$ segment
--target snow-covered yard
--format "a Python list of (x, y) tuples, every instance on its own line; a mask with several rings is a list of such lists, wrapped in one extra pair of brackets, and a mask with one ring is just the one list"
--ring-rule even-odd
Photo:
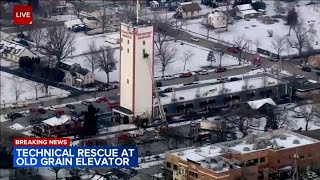
[[(287, 38), (287, 35), (289, 31), (289, 26), (285, 25), (285, 21), (281, 19), (273, 24), (264, 24), (256, 19), (250, 19), (249, 21), (243, 19), (236, 21), (235, 20), (233, 25), (229, 25), (229, 31), (220, 33), (220, 40), (230, 43), (233, 43), (236, 37), (244, 35), (246, 39), (252, 42), (252, 47), (248, 47), (251, 49), (256, 50), (256, 42), (258, 42), (260, 48), (276, 53), (272, 46), (272, 42), (276, 36), (283, 37)], [(320, 13), (320, 8), (316, 8), (312, 5), (306, 6), (304, 2), (300, 2), (301, 5), (296, 7), (297, 12), (302, 19), (306, 26), (314, 24), (314, 29), (317, 30), (316, 35), (313, 39), (317, 42), (320, 36), (320, 21), (319, 17)], [(184, 30), (193, 35), (203, 38), (207, 37), (207, 30), (201, 23), (204, 19), (196, 19), (194, 20), (190, 20), (187, 25), (182, 27)], [(270, 16), (275, 15), (273, 8), (273, 2), (268, 0), (267, 5), (266, 13)], [(285, 45), (284, 47), (285, 51), (282, 53), (283, 55), (292, 54), (296, 54), (298, 51), (294, 49), (289, 46)], [(209, 37), (215, 38), (217, 40), (211, 39), (213, 41), (217, 41), (219, 38), (219, 33), (213, 30), (209, 30)], [(320, 44), (316, 45), (315, 46), (315, 42), (311, 42), (314, 49), (320, 49)], [(273, 30), (273, 37), (268, 37), (268, 30)], [(294, 38), (294, 33), (292, 30), (290, 38)], [(287, 6), (284, 2), (283, 7)]]
[[(176, 42), (170, 40), (170, 47), (175, 48), (176, 50), (176, 55), (173, 61), (175, 61), (168, 66), (164, 74), (173, 74), (180, 73), (184, 71), (183, 67), (184, 63), (183, 61), (185, 52), (189, 52), (193, 54), (189, 61), (187, 62), (185, 70), (193, 71), (203, 69), (201, 68), (207, 66), (211, 64), (206, 60), (208, 54), (210, 50), (202, 47), (198, 46), (185, 42), (184, 41), (182, 46), (180, 41)], [(119, 44), (114, 44), (107, 40), (106, 38), (119, 39), (119, 33), (114, 33), (99, 35), (92, 36), (88, 36), (82, 33), (79, 33), (74, 36), (76, 36), (74, 45), (75, 49), (72, 53), (74, 57), (66, 59), (67, 61), (80, 64), (81, 66), (90, 70), (90, 65), (87, 63), (86, 58), (83, 54), (89, 51), (89, 45), (94, 42), (97, 48), (103, 46), (110, 46), (115, 48), (115, 58), (119, 61), (120, 53)], [(222, 57), (221, 66), (237, 66), (239, 62), (236, 58), (229, 55), (225, 55)], [(107, 82), (106, 74), (98, 69), (95, 72), (96, 79), (103, 82)], [(116, 70), (110, 73), (110, 81), (119, 81), (119, 64), (118, 62)], [(155, 64), (155, 76), (161, 76), (160, 68), (160, 64)], [(220, 65), (219, 64), (219, 57), (215, 54), (216, 61), (211, 65), (216, 66)]]
[[(33, 87), (37, 86), (39, 90), (38, 91), (38, 98), (46, 97), (45, 96), (44, 88), (42, 88), (34, 82), (3, 72), (1, 72), (1, 101), (0, 103), (7, 103), (5, 104), (16, 102), (16, 92), (18, 92), (19, 96), (18, 100), (19, 102), (24, 101), (22, 102), (28, 101), (26, 102), (34, 101), (36, 97), (35, 88)], [(58, 97), (64, 97), (69, 95), (69, 92), (68, 92), (64, 90), (52, 87), (49, 87), (49, 92), (53, 98)]]

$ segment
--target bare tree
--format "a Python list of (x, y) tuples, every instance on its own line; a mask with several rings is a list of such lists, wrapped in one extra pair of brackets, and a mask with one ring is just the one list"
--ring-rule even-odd
[(102, 31), (102, 33), (104, 33), (108, 23), (108, 16), (105, 8), (103, 6), (103, 9), (98, 11), (99, 13), (99, 17), (98, 19), (100, 20)]
[(97, 54), (97, 49), (94, 42), (92, 42), (89, 46), (89, 50), (86, 56), (86, 62), (90, 67), (92, 72), (94, 73), (94, 69), (95, 71), (98, 67)]
[[(122, 21), (131, 22), (135, 22), (136, 20), (137, 9), (135, 1), (133, 2), (126, 1), (125, 3), (121, 3), (122, 6), (120, 7), (119, 11), (123, 16), (123, 17)], [(144, 16), (146, 13), (144, 7), (140, 5), (138, 9), (138, 13), (140, 18), (144, 17)]]
[(184, 139), (183, 135), (182, 135), (183, 133), (176, 129), (172, 128), (168, 128), (168, 129), (161, 130), (160, 133), (161, 136), (164, 137), (165, 142), (169, 150), (170, 149), (177, 149), (180, 143), (181, 144), (182, 144)]
[(154, 30), (155, 42), (156, 51), (161, 52), (165, 42), (170, 40), (171, 38), (176, 36), (176, 32), (171, 28), (172, 26), (172, 19), (164, 19), (158, 16), (154, 16), (153, 21)]
[(53, 167), (49, 170), (55, 173), (55, 179), (58, 180), (58, 175), (59, 171), (63, 168), (57, 167)]
[(31, 29), (30, 36), (31, 40), (33, 40), (36, 46), (36, 49), (37, 51), (40, 45), (41, 40), (44, 38), (45, 34), (45, 30), (37, 28), (32, 30)]
[(231, 20), (233, 7), (231, 0), (228, 0), (224, 1), (225, 5), (220, 7), (221, 8), (217, 8), (225, 15), (226, 21), (226, 31), (228, 31), (229, 24)]
[(276, 13), (278, 15), (283, 13), (284, 9), (281, 2), (279, 1), (281, 0), (275, 0), (274, 3), (274, 10)]
[(243, 51), (247, 46), (249, 42), (244, 34), (241, 35), (236, 37), (233, 41), (233, 42), (238, 49), (238, 56), (239, 66), (241, 63), (242, 55)]
[(184, 66), (183, 67), (183, 71), (185, 71), (186, 65), (194, 55), (193, 53), (189, 51), (185, 51), (183, 55), (183, 60)]
[(314, 104), (310, 104), (306, 105), (299, 107), (301, 113), (304, 118), (306, 124), (305, 125), (305, 131), (308, 131), (309, 130), (309, 126), (311, 122), (315, 122), (319, 117), (319, 115), (316, 108), (315, 109)]
[(20, 96), (25, 92), (24, 90), (24, 86), (23, 88), (24, 84), (23, 81), (19, 79), (18, 79), (14, 81), (13, 80), (12, 87), (12, 93), (14, 94), (17, 105), (19, 102)]
[(257, 51), (259, 47), (260, 47), (261, 43), (259, 39), (257, 39), (253, 42), (256, 47)]
[(80, 17), (80, 12), (84, 10), (86, 8), (86, 4), (85, 1), (79, 0), (80, 1), (75, 1), (72, 3), (74, 7), (74, 10), (78, 18)]
[(40, 3), (39, 13), (46, 18), (51, 18), (54, 6), (54, 3), (56, 2), (52, 1), (44, 1)]
[(51, 53), (56, 59), (59, 62), (64, 59), (70, 54), (71, 54), (74, 48), (73, 49), (74, 38), (74, 34), (73, 34), (65, 28), (61, 26), (57, 27), (52, 27), (47, 29), (47, 33), (45, 35), (46, 45), (41, 48), (43, 48), (47, 51)]
[(97, 55), (98, 67), (100, 70), (105, 72), (107, 76), (107, 83), (111, 82), (110, 81), (110, 73), (116, 69), (117, 61), (115, 58), (114, 53), (114, 49), (109, 46), (105, 47), (106, 48), (101, 47), (99, 52)]
[(286, 21), (287, 21), (287, 25), (289, 25), (289, 30), (288, 35), (289, 37), (291, 33), (291, 29), (296, 25), (297, 25), (298, 21), (298, 14), (295, 9), (294, 6), (290, 8), (287, 14)]
[(272, 47), (276, 52), (278, 57), (280, 58), (281, 53), (283, 53), (285, 49), (285, 47), (286, 39), (284, 37), (276, 36), (275, 36), (272, 42)]
[(273, 30), (267, 30), (268, 36), (271, 37), (273, 36)]
[(170, 46), (170, 43), (166, 42), (164, 42), (161, 46), (161, 50), (157, 50), (156, 53), (156, 59), (158, 64), (160, 65), (161, 69), (160, 69), (162, 73), (162, 77), (164, 77), (164, 74), (168, 66), (176, 61), (175, 57), (176, 55), (176, 49), (174, 47)]
[(31, 82), (30, 82), (29, 86), (30, 90), (34, 91), (34, 92), (36, 96), (36, 100), (38, 100), (38, 96), (39, 92), (43, 89), (43, 84), (33, 81)]
[(299, 54), (300, 57), (301, 55), (303, 50), (307, 50), (310, 48), (312, 48), (311, 45), (313, 38), (316, 32), (313, 25), (309, 25), (309, 27), (305, 27), (302, 21), (299, 21), (293, 28), (295, 38), (288, 38), (288, 43), (290, 44), (291, 48), (294, 48), (298, 50)]

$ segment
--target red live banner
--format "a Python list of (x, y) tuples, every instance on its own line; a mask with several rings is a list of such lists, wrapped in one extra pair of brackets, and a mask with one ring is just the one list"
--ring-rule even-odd
[(13, 141), (13, 146), (70, 146), (70, 139), (68, 138), (14, 138)]

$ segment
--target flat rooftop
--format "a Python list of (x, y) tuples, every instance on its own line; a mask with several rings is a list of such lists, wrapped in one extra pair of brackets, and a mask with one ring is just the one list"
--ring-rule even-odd
[[(223, 94), (230, 94), (247, 90), (258, 89), (264, 87), (268, 87), (275, 86), (281, 83), (281, 81), (269, 76), (263, 76), (259, 77), (254, 77), (231, 82), (219, 83), (203, 83), (200, 87), (196, 85), (192, 85), (188, 88), (183, 88), (180, 86), (173, 86), (181, 88), (174, 89), (174, 92), (163, 93), (161, 97), (161, 102), (163, 105), (172, 103), (172, 99), (175, 95), (176, 102), (182, 102), (209, 97), (216, 96)], [(157, 103), (157, 100), (153, 101)], [(195, 95), (198, 94), (198, 97)], [(246, 87), (246, 89), (243, 88)]]
[(242, 140), (238, 140), (227, 142), (221, 143), (221, 145), (228, 147), (231, 151), (242, 154), (256, 152), (254, 151), (259, 151), (267, 149), (280, 150), (289, 148), (293, 148), (306, 145), (313, 144), (319, 142), (317, 140), (300, 135), (292, 132), (288, 132), (281, 130), (277, 131), (272, 131), (276, 133), (264, 133), (257, 135), (253, 134), (249, 135)]

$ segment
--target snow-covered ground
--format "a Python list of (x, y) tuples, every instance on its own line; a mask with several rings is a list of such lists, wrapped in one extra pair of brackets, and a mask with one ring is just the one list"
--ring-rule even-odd
[[(174, 74), (183, 72), (183, 61), (185, 52), (189, 52), (193, 54), (193, 55), (190, 59), (186, 65), (186, 70), (192, 71), (199, 70), (206, 66), (211, 64), (206, 60), (208, 54), (210, 50), (202, 47), (191, 44), (186, 42), (185, 41), (183, 45), (179, 42), (170, 41), (170, 46), (176, 49), (176, 53), (175, 57), (174, 62), (169, 65), (168, 66), (164, 74)], [(99, 35), (92, 36), (88, 36), (82, 33), (77, 33), (75, 36), (75, 41), (74, 45), (75, 49), (72, 53), (74, 57), (66, 59), (67, 61), (80, 64), (81, 66), (90, 70), (90, 65), (86, 62), (86, 58), (83, 54), (89, 51), (89, 45), (94, 42), (97, 48), (103, 46), (110, 46), (115, 48), (115, 58), (119, 61), (120, 53), (119, 44), (114, 44), (107, 41), (107, 37), (115, 39), (119, 39), (119, 33), (114, 33)], [(224, 55), (221, 62), (222, 66), (237, 66), (239, 62), (236, 58), (229, 55)], [(119, 81), (119, 64), (118, 62), (116, 70), (110, 73), (110, 81)], [(106, 82), (106, 74), (98, 69), (95, 72), (96, 79), (103, 82)], [(155, 64), (155, 76), (161, 76), (160, 68), (160, 64)], [(219, 65), (219, 61), (217, 59), (212, 65), (217, 66)], [(214, 56), (218, 59), (217, 55)]]
[[(256, 19), (251, 19), (248, 21), (242, 19), (238, 21), (234, 21), (235, 24), (229, 25), (229, 31), (220, 33), (220, 41), (221, 40), (226, 42), (233, 43), (236, 37), (244, 35), (246, 39), (252, 41), (252, 47), (248, 47), (254, 51), (255, 51), (257, 46), (255, 42), (259, 41), (259, 48), (261, 48), (276, 53), (272, 46), (272, 42), (275, 36), (285, 37), (286, 38), (289, 31), (289, 26), (285, 25), (286, 22), (281, 19), (277, 19), (280, 21), (273, 24), (268, 25), (260, 22)], [(306, 6), (303, 1), (300, 6), (295, 8), (299, 14), (299, 17), (301, 17), (306, 25), (307, 28), (309, 24), (314, 24), (314, 29), (318, 31), (314, 39), (316, 42), (320, 36), (320, 19), (318, 18), (320, 14), (320, 8), (314, 9), (313, 5)], [(201, 23), (204, 19), (197, 19), (193, 20), (190, 20), (187, 26), (183, 26), (182, 28), (191, 34), (199, 37), (203, 38), (207, 36), (207, 30)], [(275, 14), (272, 1), (268, 1), (267, 4), (266, 14), (271, 16)], [(285, 51), (281, 54), (285, 55), (298, 53), (296, 49), (293, 49), (289, 46), (285, 45), (284, 47)], [(219, 37), (219, 33), (214, 31), (210, 29), (209, 36), (210, 37), (218, 39)], [(273, 37), (268, 37), (268, 30), (273, 30)], [(320, 44), (315, 46), (315, 42), (310, 42), (313, 44), (313, 48), (318, 49), (320, 48)], [(294, 33), (292, 30), (290, 38), (294, 38)], [(283, 3), (283, 7), (287, 7), (285, 3)]]
[[(15, 102), (16, 102), (16, 92), (20, 92), (20, 95), (18, 101), (21, 102), (26, 102), (35, 101), (36, 96), (35, 93), (34, 86), (33, 86), (35, 82), (31, 81), (3, 72), (2, 71), (0, 75), (1, 77), (1, 105), (4, 103), (8, 104)], [(64, 97), (69, 95), (69, 92), (68, 92), (64, 90), (52, 87), (49, 87), (49, 92), (53, 98), (60, 97)], [(45, 97), (44, 88), (43, 88), (39, 90), (38, 94), (38, 98)]]

